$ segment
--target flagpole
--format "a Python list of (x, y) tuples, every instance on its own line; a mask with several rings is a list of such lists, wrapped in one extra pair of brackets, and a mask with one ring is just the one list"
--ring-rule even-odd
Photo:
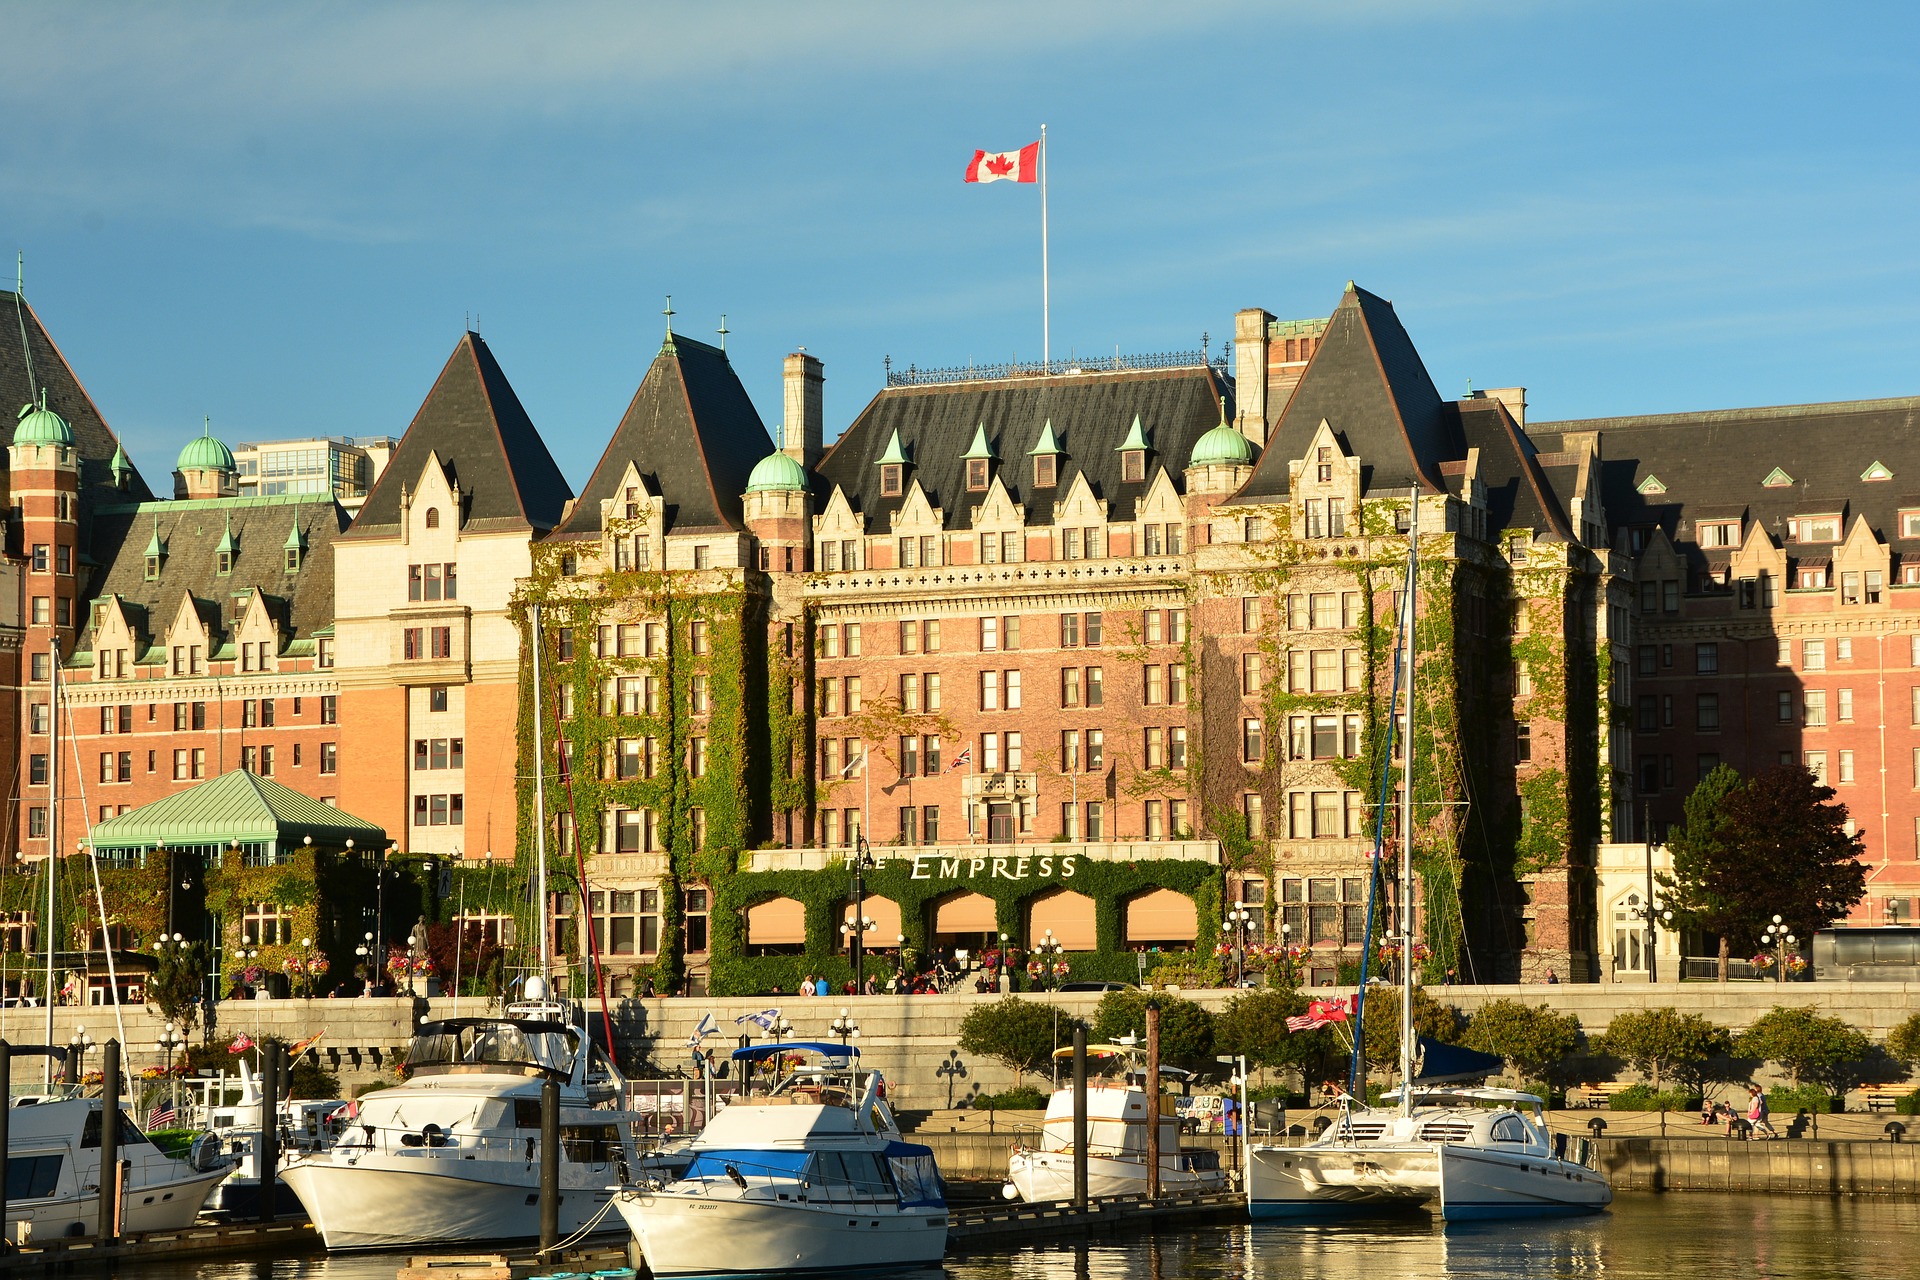
[(1042, 207), (1043, 289), (1043, 370), (1050, 366), (1050, 295), (1048, 229), (1047, 174), (1047, 129), (1042, 123), (1039, 152)]

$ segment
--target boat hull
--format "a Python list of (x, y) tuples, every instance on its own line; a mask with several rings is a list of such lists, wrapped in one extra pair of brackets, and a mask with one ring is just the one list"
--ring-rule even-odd
[[(337, 1251), (537, 1239), (540, 1233), (537, 1166), (505, 1160), (422, 1159), (371, 1153), (350, 1164), (328, 1153), (288, 1165), (281, 1176), (300, 1201), (328, 1249)], [(559, 1227), (563, 1237), (578, 1232), (604, 1210), (613, 1195), (611, 1175), (602, 1175), (594, 1187), (563, 1164)], [(610, 1232), (619, 1228), (603, 1218), (600, 1225)]]
[(1409, 1212), (1421, 1209), (1440, 1193), (1439, 1153), (1432, 1144), (1400, 1147), (1372, 1147), (1362, 1150), (1346, 1147), (1252, 1147), (1248, 1154), (1249, 1214), (1255, 1218), (1345, 1217)]
[(1604, 1211), (1612, 1202), (1612, 1189), (1604, 1177), (1595, 1171), (1570, 1162), (1523, 1153), (1450, 1145), (1441, 1148), (1441, 1214), (1448, 1222), (1584, 1214)]
[[(1009, 1160), (1009, 1179), (1024, 1202), (1069, 1201), (1074, 1198), (1074, 1158), (1071, 1152), (1022, 1151), (1016, 1151)], [(1094, 1197), (1144, 1194), (1147, 1188), (1146, 1160), (1091, 1155), (1088, 1160), (1088, 1196)], [(1161, 1187), (1164, 1194), (1189, 1194), (1224, 1190), (1228, 1183), (1222, 1170), (1195, 1171), (1182, 1169), (1162, 1158)]]
[(939, 1264), (945, 1254), (948, 1214), (944, 1207), (898, 1209), (890, 1204), (811, 1205), (806, 1203), (757, 1201), (695, 1194), (653, 1194), (639, 1192), (622, 1194), (614, 1203), (635, 1234), (652, 1274), (662, 1280), (691, 1280), (906, 1269)]
[[(175, 1230), (192, 1224), (214, 1189), (230, 1170), (219, 1168), (168, 1181), (129, 1187), (123, 1195), (122, 1228), (123, 1233)], [(92, 1236), (98, 1231), (100, 1206), (97, 1192), (77, 1196), (9, 1203), (6, 1216), (8, 1239), (18, 1238), (17, 1223), (28, 1222), (35, 1240), (74, 1235)]]

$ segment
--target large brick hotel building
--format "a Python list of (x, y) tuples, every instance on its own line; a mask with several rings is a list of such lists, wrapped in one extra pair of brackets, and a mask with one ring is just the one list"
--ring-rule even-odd
[[(1518, 389), (1442, 400), (1392, 306), (1351, 286), (1326, 320), (1239, 313), (1230, 358), (1174, 357), (1050, 368), (898, 373), (828, 444), (822, 367), (808, 354), (788, 356), (781, 426), (771, 435), (722, 351), (670, 333), (577, 497), (484, 342), (464, 334), (352, 525), (326, 498), (236, 498), (231, 455), (207, 434), (187, 446), (169, 499), (154, 497), (45, 333), (23, 306), (33, 385), (12, 325), (0, 326), (0, 391), (35, 407), (13, 427), (0, 653), (21, 692), (0, 718), (14, 760), (9, 855), (73, 848), (83, 824), (239, 766), (379, 822), (406, 852), (489, 866), (530, 845), (529, 605), (541, 605), (552, 844), (586, 873), (555, 897), (557, 941), (577, 957), (591, 937), (616, 993), (644, 981), (740, 991), (843, 965), (849, 851), (868, 841), (864, 933), (880, 951), (1061, 942), (1080, 974), (1138, 972), (1140, 949), (1211, 951), (1230, 901), (1253, 905), (1257, 929), (1313, 945), (1312, 976), (1330, 980), (1361, 943), (1371, 823), (1391, 723), (1391, 633), (1411, 495), (1421, 506), (1418, 850), (1427, 936), (1469, 976), (1628, 977), (1642, 962), (1616, 932), (1638, 880), (1605, 875), (1608, 850), (1661, 834), (1703, 768), (1805, 762), (1846, 800), (1874, 863), (1861, 921), (1909, 917), (1920, 874), (1920, 505), (1913, 400), (1533, 424)], [(58, 650), (86, 797), (46, 810), (47, 654)]]

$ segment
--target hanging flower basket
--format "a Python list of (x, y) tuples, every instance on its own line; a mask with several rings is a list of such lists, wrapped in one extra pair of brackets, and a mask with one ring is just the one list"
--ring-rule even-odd
[(1029, 977), (1037, 979), (1043, 976), (1046, 971), (1046, 963), (1036, 958), (1029, 961), (1025, 968)]
[(1070, 973), (1070, 963), (1063, 959), (1055, 961), (1052, 966), (1053, 976), (1057, 979), (1066, 978)]
[(1754, 955), (1751, 959), (1750, 963), (1757, 968), (1764, 969), (1773, 967), (1775, 957), (1765, 952)]
[(1803, 955), (1793, 954), (1786, 959), (1786, 970), (1791, 974), (1798, 974), (1804, 972), (1808, 967), (1808, 961)]

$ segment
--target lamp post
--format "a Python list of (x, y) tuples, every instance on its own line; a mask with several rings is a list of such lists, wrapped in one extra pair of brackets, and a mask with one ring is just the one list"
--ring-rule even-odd
[(785, 1036), (792, 1032), (793, 1027), (789, 1019), (782, 1014), (776, 1017), (768, 1028), (769, 1034), (776, 1044), (781, 1043)]
[(419, 970), (427, 946), (427, 931), (423, 916), (409, 933), (408, 942), (408, 996), (416, 995), (415, 973)]
[[(864, 938), (866, 933), (877, 930), (879, 923), (870, 917), (859, 915), (853, 919), (843, 922), (839, 928), (843, 944), (848, 950), (853, 963), (854, 985), (854, 994), (864, 993)], [(856, 887), (859, 882), (859, 872), (856, 867), (855, 876)], [(856, 911), (858, 911), (858, 890), (856, 889)]]
[(1234, 986), (1239, 987), (1244, 978), (1244, 961), (1246, 932), (1254, 917), (1244, 904), (1235, 904), (1223, 921), (1223, 929), (1229, 931), (1232, 942), (1234, 962)]
[(188, 1039), (184, 1032), (172, 1022), (166, 1022), (157, 1038), (157, 1043), (161, 1056), (160, 1064), (169, 1082), (169, 1104), (176, 1114), (174, 1123), (178, 1126), (178, 1075), (173, 1071), (176, 1056), (187, 1047)]
[(905, 969), (904, 956), (906, 937), (903, 933), (896, 936), (896, 974), (902, 982), (905, 978)]
[(71, 1082), (77, 1084), (83, 1081), (85, 1072), (84, 1065), (85, 1053), (95, 1047), (95, 1042), (84, 1026), (76, 1026), (69, 1040), (69, 1062), (71, 1066)]
[(1629, 914), (1644, 921), (1646, 926), (1646, 951), (1650, 985), (1657, 982), (1657, 945), (1658, 927), (1664, 923), (1671, 932), (1672, 911), (1658, 899), (1650, 896), (1646, 903), (1629, 909)]
[(1043, 966), (1043, 977), (1047, 980), (1048, 990), (1057, 987), (1057, 980), (1054, 976), (1053, 972), (1057, 958), (1064, 949), (1064, 945), (1054, 936), (1050, 928), (1045, 930), (1042, 937), (1033, 943), (1030, 949), (1033, 954), (1040, 958)]
[(1288, 987), (1295, 986), (1294, 960), (1291, 951), (1291, 926), (1283, 921), (1279, 926), (1285, 977)]
[(859, 1027), (852, 1018), (848, 1008), (843, 1007), (839, 1011), (838, 1015), (829, 1025), (828, 1030), (830, 1034), (836, 1035), (844, 1047), (850, 1039), (859, 1037)]
[(1781, 915), (1775, 914), (1763, 933), (1763, 944), (1773, 952), (1777, 981), (1783, 984), (1786, 979), (1787, 965), (1787, 949), (1797, 944), (1797, 936), (1784, 924)]
[(363, 943), (355, 948), (355, 955), (361, 959), (364, 972), (365, 994), (371, 995), (376, 973), (373, 944), (375, 936), (373, 932), (368, 931), (363, 934)]

